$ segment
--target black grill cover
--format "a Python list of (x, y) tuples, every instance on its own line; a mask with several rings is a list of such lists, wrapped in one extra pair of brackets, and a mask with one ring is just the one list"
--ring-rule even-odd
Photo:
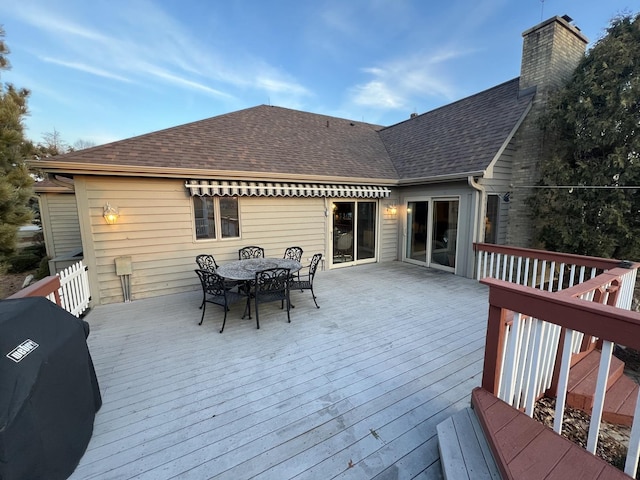
[(90, 326), (42, 296), (0, 301), (0, 480), (45, 479), (66, 479), (74, 470), (85, 451), (92, 434), (94, 418), (102, 403), (99, 387), (86, 342)]

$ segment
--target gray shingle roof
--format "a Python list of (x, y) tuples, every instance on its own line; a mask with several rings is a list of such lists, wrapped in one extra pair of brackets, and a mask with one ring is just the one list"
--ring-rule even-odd
[(395, 179), (397, 175), (377, 131), (382, 127), (365, 123), (271, 106), (262, 105), (159, 131), (48, 159), (52, 161), (150, 167), (202, 169), (256, 172), (268, 174), (281, 173), (288, 174)]
[(174, 175), (184, 169), (187, 176), (188, 170), (244, 172), (255, 175), (276, 176), (280, 175), (333, 177), (368, 179), (405, 180), (484, 171), (521, 120), (534, 94), (518, 96), (518, 78), (501, 85), (387, 128), (371, 124), (283, 108), (263, 105), (47, 159), (37, 166), (46, 171), (48, 161), (53, 172), (55, 162), (64, 162), (66, 168), (71, 164), (83, 165), (83, 171), (94, 165), (114, 166), (114, 171), (125, 171), (117, 166), (137, 167), (128, 174), (139, 174), (147, 168), (171, 169)]
[(487, 168), (525, 112), (533, 96), (533, 91), (519, 97), (518, 78), (512, 80), (477, 94), (418, 116), (380, 131), (380, 135), (401, 179), (421, 178), (443, 176), (483, 171)]

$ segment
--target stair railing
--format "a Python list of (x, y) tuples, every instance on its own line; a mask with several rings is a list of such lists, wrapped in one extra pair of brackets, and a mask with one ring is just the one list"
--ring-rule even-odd
[[(629, 264), (622, 267), (611, 268), (573, 287), (554, 292), (493, 278), (486, 278), (481, 282), (489, 286), (489, 310), (482, 387), (518, 408), (524, 407), (526, 413), (532, 417), (536, 398), (552, 384), (556, 368), (557, 395), (554, 428), (560, 434), (563, 417), (571, 358), (576, 351), (582, 349), (585, 343), (584, 338), (597, 339), (603, 346), (587, 443), (587, 448), (591, 453), (595, 452), (606, 391), (606, 384), (614, 343), (640, 350), (640, 314), (620, 307), (628, 302), (629, 284), (634, 284), (639, 264)], [(635, 477), (640, 449), (640, 418), (640, 402), (638, 400), (629, 445), (625, 472)]]
[(483, 243), (474, 243), (474, 249), (476, 253), (476, 277), (479, 281), (484, 278), (494, 278), (547, 291), (559, 291), (581, 283), (611, 269), (619, 266), (620, 260), (609, 259), (523, 248)]
[[(477, 254), (477, 279), (494, 278), (548, 292), (563, 292), (590, 301), (604, 302), (630, 310), (638, 267), (630, 262), (514, 247), (484, 244), (473, 244)], [(517, 408), (531, 410), (535, 401), (544, 394), (555, 397), (560, 365), (559, 356), (563, 350), (560, 346), (564, 340), (564, 331), (560, 327), (517, 312), (507, 311), (504, 319), (503, 350), (497, 363), (498, 377), (506, 379), (500, 383), (499, 397)], [(571, 353), (584, 355), (595, 348), (597, 338), (576, 331), (572, 337)], [(623, 278), (612, 299), (608, 298), (613, 292), (600, 275), (618, 267), (622, 264), (627, 270), (620, 270)], [(597, 277), (597, 287), (579, 287)], [(594, 297), (597, 288), (607, 289), (607, 298), (601, 293)], [(533, 385), (529, 379), (535, 379)]]

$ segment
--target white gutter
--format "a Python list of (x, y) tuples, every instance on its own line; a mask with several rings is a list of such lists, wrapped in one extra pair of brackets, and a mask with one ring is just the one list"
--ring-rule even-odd
[(471, 171), (465, 172), (427, 177), (419, 177), (407, 179), (402, 179), (397, 182), (398, 186), (421, 185), (427, 183), (438, 183), (452, 181), (463, 181), (468, 178), (474, 176), (483, 176), (486, 171)]

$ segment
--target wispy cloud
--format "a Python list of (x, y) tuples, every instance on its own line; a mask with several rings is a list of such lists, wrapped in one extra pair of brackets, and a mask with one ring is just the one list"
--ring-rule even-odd
[(451, 101), (456, 95), (456, 91), (447, 77), (447, 72), (443, 65), (447, 61), (465, 55), (471, 52), (454, 49), (443, 49), (431, 54), (417, 55), (393, 60), (375, 67), (370, 67), (362, 70), (371, 78), (363, 83), (353, 86), (349, 92), (351, 101), (357, 105), (379, 109), (408, 109), (412, 104), (416, 97), (433, 97)]
[(397, 110), (405, 107), (406, 102), (402, 95), (399, 95), (397, 91), (383, 81), (373, 80), (363, 85), (359, 85), (353, 88), (353, 94), (352, 99), (355, 104), (359, 105), (384, 109), (390, 109)]
[[(51, 49), (42, 47), (36, 54), (44, 61), (112, 80), (133, 83), (166, 82), (177, 87), (223, 98), (234, 98), (232, 91), (236, 89), (251, 89), (269, 94), (278, 93), (298, 97), (310, 95), (308, 89), (287, 74), (246, 52), (231, 56), (213, 40), (212, 46), (197, 40), (190, 31), (151, 1), (139, 0), (127, 4), (120, 9), (108, 9), (95, 13), (101, 18), (99, 23), (74, 9), (55, 11), (46, 4), (35, 5), (29, 2), (16, 6), (15, 11), (24, 21), (50, 36), (51, 42), (57, 45), (54, 55), (50, 54)], [(96, 11), (101, 4), (95, 4)]]
[(77, 62), (70, 62), (52, 58), (50, 57), (40, 57), (41, 60), (46, 62), (81, 71), (94, 75), (127, 83), (134, 83), (132, 80), (105, 70), (95, 67)]
[(157, 77), (165, 80), (175, 85), (181, 86), (196, 90), (219, 97), (232, 98), (232, 95), (225, 93), (202, 84), (159, 69), (150, 69), (148, 72)]

